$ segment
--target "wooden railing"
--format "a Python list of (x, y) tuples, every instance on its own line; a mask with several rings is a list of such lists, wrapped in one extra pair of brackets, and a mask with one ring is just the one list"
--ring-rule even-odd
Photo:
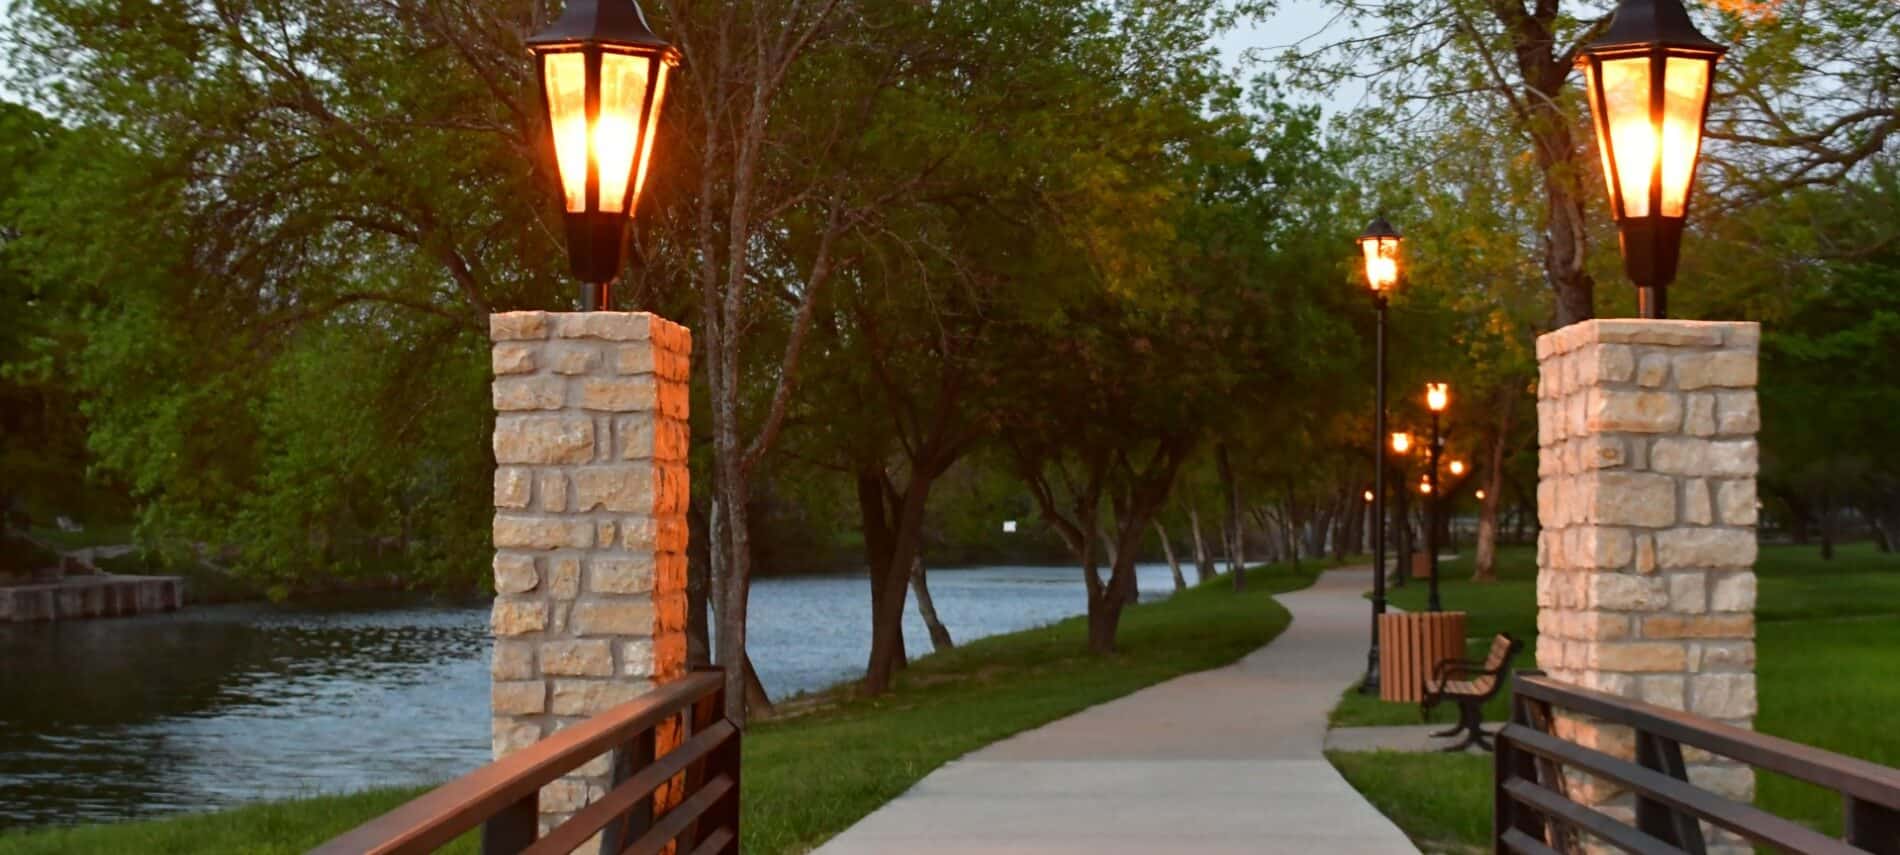
[[(678, 855), (726, 855), (738, 853), (741, 739), (739, 730), (724, 715), (723, 676), (717, 669), (701, 670), (568, 728), (429, 792), (316, 848), (320, 855), (406, 854), (431, 852), (480, 825), (483, 855), (569, 853), (601, 832), (603, 853), (659, 854), (675, 841)], [(542, 787), (604, 753), (613, 756), (610, 791), (541, 836), (539, 830), (538, 794)], [(677, 745), (656, 755), (662, 733), (678, 734)], [(654, 797), (664, 786), (671, 795), (657, 806)]]
[[(1900, 855), (1900, 771), (1677, 711), (1564, 684), (1529, 671), (1514, 676), (1512, 721), (1497, 734), (1494, 825), (1494, 851), (1546, 855), (1576, 851), (1579, 832), (1626, 851), (1640, 853), (1704, 853), (1701, 821), (1737, 834), (1754, 844), (1797, 853), (1874, 853)], [(1843, 801), (1845, 840), (1830, 837), (1793, 821), (1701, 789), (1688, 782), (1683, 745), (1836, 791)], [(1558, 709), (1634, 730), (1635, 763), (1553, 736), (1550, 722)], [(1566, 796), (1565, 769), (1613, 782), (1637, 796), (1634, 827)], [(1839, 710), (1838, 715), (1891, 715), (1885, 710)]]

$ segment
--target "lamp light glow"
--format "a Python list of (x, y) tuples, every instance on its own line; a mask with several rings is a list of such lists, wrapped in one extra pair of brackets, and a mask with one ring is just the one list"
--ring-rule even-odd
[(1391, 290), (1398, 282), (1400, 274), (1400, 251), (1403, 237), (1383, 216), (1375, 219), (1357, 239), (1362, 253), (1367, 287), (1376, 293), (1383, 293)]
[(1428, 383), (1426, 387), (1426, 398), (1428, 408), (1435, 413), (1443, 413), (1448, 406), (1449, 396), (1448, 383)]
[(1466, 466), (1462, 460), (1454, 460), (1449, 462), (1449, 470), (1453, 476), (1462, 476), (1465, 472)]
[(1406, 432), (1396, 432), (1391, 434), (1390, 441), (1391, 447), (1394, 453), (1402, 455), (1409, 453), (1412, 443), (1412, 438), (1410, 434)]

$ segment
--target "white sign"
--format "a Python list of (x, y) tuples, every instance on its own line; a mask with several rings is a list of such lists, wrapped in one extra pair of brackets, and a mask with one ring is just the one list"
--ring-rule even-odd
[(1017, 521), (1013, 520), (1008, 520), (1003, 522), (1002, 529), (1004, 533), (1015, 533), (1017, 530)]

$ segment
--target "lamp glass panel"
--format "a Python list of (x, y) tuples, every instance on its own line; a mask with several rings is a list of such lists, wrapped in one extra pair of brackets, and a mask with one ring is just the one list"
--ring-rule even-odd
[(1602, 62), (1602, 97), (1610, 134), (1624, 217), (1645, 217), (1650, 215), (1650, 184), (1658, 149), (1657, 132), (1651, 117), (1650, 57), (1609, 60)]
[[(1597, 130), (1597, 147), (1601, 159), (1602, 175), (1614, 211), (1617, 204), (1615, 180), (1610, 157), (1611, 141), (1604, 136), (1601, 124), (1592, 123)], [(1599, 99), (1600, 91), (1598, 87), (1594, 62), (1584, 62), (1583, 66), (1586, 79), (1586, 92), (1592, 113), (1601, 121), (1604, 109)]]
[(1387, 237), (1371, 237), (1360, 240), (1365, 263), (1368, 286), (1375, 291), (1383, 291), (1395, 286), (1398, 276), (1398, 262), (1399, 240)]
[(571, 212), (585, 211), (587, 171), (586, 75), (584, 54), (577, 52), (545, 53), (542, 58), (543, 75), (557, 165), (564, 191), (566, 211)]
[(629, 183), (633, 177), (635, 155), (639, 141), (639, 131), (648, 83), (649, 62), (646, 57), (611, 53), (602, 56), (600, 106), (593, 137), (600, 180), (600, 211), (619, 212), (624, 209)]
[(1702, 58), (1686, 57), (1668, 57), (1665, 62), (1665, 91), (1662, 136), (1662, 163), (1661, 212), (1664, 217), (1683, 217), (1698, 155), (1704, 106), (1710, 87), (1711, 61)]
[(659, 117), (666, 91), (668, 72), (668, 64), (663, 61), (656, 61), (651, 64), (657, 69), (653, 100), (645, 121), (634, 188), (633, 200), (636, 204), (642, 193), (646, 179)]

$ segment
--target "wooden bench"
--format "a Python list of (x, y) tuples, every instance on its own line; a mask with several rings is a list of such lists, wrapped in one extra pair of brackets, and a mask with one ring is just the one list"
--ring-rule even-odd
[(1450, 737), (1465, 733), (1464, 741), (1443, 749), (1450, 752), (1462, 751), (1474, 743), (1489, 752), (1493, 747), (1488, 734), (1481, 729), (1482, 711), (1485, 704), (1503, 688), (1505, 671), (1523, 646), (1510, 635), (1501, 633), (1493, 639), (1489, 652), (1482, 662), (1460, 659), (1447, 659), (1438, 663), (1431, 678), (1426, 681), (1424, 697), (1420, 703), (1422, 716), (1441, 701), (1457, 702), (1459, 710), (1459, 723), (1449, 730), (1433, 733), (1434, 737)]

